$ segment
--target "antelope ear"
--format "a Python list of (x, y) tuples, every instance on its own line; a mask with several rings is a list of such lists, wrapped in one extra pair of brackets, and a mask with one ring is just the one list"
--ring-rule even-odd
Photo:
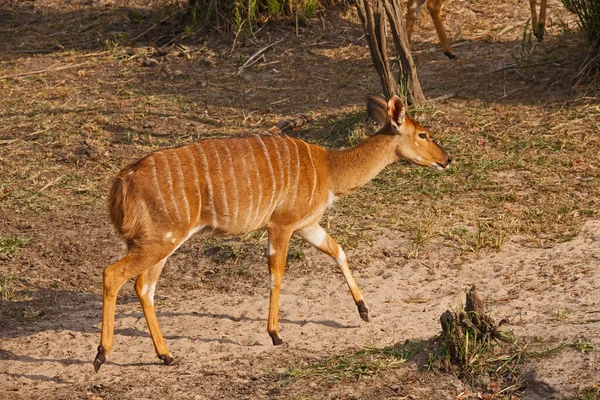
[(383, 126), (386, 124), (389, 119), (387, 111), (388, 106), (384, 98), (374, 95), (368, 94), (366, 101), (368, 115), (380, 125)]
[(389, 99), (387, 107), (387, 111), (389, 115), (389, 118), (393, 126), (397, 128), (401, 126), (404, 122), (405, 118), (405, 108), (401, 100), (397, 95), (394, 95)]

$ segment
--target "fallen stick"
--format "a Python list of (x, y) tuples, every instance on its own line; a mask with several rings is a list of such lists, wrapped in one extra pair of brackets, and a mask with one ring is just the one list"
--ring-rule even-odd
[(36, 139), (40, 133), (44, 132), (46, 130), (40, 130), (26, 135), (22, 137), (16, 138), (14, 139), (0, 140), (0, 145), (10, 145), (18, 141), (23, 140), (27, 141)]
[(258, 61), (258, 57), (264, 53), (267, 50), (283, 41), (287, 36), (287, 33), (286, 36), (285, 36), (279, 40), (268, 45), (259, 50), (255, 53), (241, 66), (236, 74), (237, 75), (238, 75), (246, 68), (252, 65), (256, 62)]
[(40, 70), (11, 75), (5, 75), (0, 77), (0, 80), (9, 79), (27, 76), (45, 73), (47, 72), (63, 70), (82, 66), (88, 64), (88, 62), (84, 62), (84, 63), (65, 65), (57, 67), (52, 67), (42, 70)]

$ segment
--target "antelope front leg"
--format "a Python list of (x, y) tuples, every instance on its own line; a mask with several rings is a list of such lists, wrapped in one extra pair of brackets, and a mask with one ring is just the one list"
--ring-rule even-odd
[(541, 41), (542, 41), (544, 36), (545, 30), (546, 10), (547, 4), (547, 0), (541, 0), (540, 5), (540, 10), (537, 27), (534, 33), (537, 38)]
[(444, 53), (448, 58), (452, 59), (456, 57), (451, 47), (445, 31), (441, 17), (441, 10), (445, 1), (446, 0), (428, 0), (427, 5), (429, 11), (442, 46)]
[(427, 0), (408, 0), (407, 6), (406, 23), (406, 28), (407, 36), (409, 43), (410, 43), (415, 22), (418, 16), (419, 11), (423, 5)]
[(143, 311), (158, 358), (162, 360), (166, 366), (172, 364), (174, 359), (168, 350), (161, 332), (157, 318), (154, 305), (154, 295), (156, 284), (167, 259), (164, 259), (139, 275), (136, 281), (135, 289), (141, 304)]
[(279, 308), (279, 298), (281, 285), (285, 268), (289, 242), (292, 232), (288, 229), (277, 227), (269, 227), (268, 261), (270, 277), (270, 300), (268, 322), (267, 330), (271, 338), (274, 345), (281, 345), (283, 342), (279, 334), (278, 320)]
[(369, 322), (368, 310), (365, 304), (360, 290), (348, 266), (346, 256), (342, 249), (333, 238), (329, 236), (327, 232), (318, 224), (313, 224), (296, 232), (309, 243), (321, 251), (335, 259), (345, 279), (358, 310), (361, 318), (365, 321)]

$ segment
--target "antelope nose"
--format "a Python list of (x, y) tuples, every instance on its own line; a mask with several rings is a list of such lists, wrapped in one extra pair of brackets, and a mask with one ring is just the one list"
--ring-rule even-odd
[(447, 160), (446, 166), (449, 166), (451, 163), (452, 160), (449, 156)]

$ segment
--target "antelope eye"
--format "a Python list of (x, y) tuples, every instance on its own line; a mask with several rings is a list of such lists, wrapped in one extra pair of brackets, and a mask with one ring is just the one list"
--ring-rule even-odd
[(426, 137), (427, 137), (425, 133), (420, 133), (419, 136), (421, 139), (426, 139)]

